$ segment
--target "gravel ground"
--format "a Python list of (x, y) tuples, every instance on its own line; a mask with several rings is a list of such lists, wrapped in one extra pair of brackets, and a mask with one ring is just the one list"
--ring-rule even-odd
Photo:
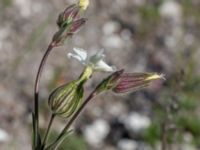
[[(88, 149), (93, 150), (147, 150), (160, 149), (161, 141), (158, 141), (154, 148), (140, 136), (152, 123), (156, 116), (153, 112), (155, 102), (165, 100), (162, 93), (163, 88), (166, 93), (172, 97), (176, 94), (175, 87), (168, 86), (168, 81), (172, 79), (177, 74), (190, 68), (190, 63), (194, 61), (193, 70), (190, 75), (198, 76), (200, 64), (199, 58), (200, 54), (199, 50), (200, 46), (199, 42), (200, 32), (199, 28), (200, 22), (199, 18), (200, 0), (183, 1), (177, 0), (163, 0), (162, 2), (158, 0), (92, 0), (89, 8), (85, 15), (89, 19), (85, 27), (63, 46), (55, 49), (49, 58), (41, 83), (41, 107), (43, 110), (41, 114), (41, 126), (46, 127), (47, 110), (46, 101), (50, 91), (54, 88), (62, 83), (69, 81), (78, 77), (83, 68), (78, 62), (67, 58), (67, 53), (75, 47), (81, 47), (92, 53), (100, 49), (105, 49), (106, 57), (107, 62), (116, 66), (120, 69), (124, 69), (128, 72), (137, 72), (154, 71), (166, 74), (167, 81), (161, 82), (157, 82), (141, 92), (125, 95), (116, 95), (110, 92), (103, 94), (97, 97), (91, 102), (75, 125), (75, 130), (77, 134), (83, 136)], [(32, 108), (33, 96), (33, 87), (37, 68), (51, 38), (57, 29), (56, 22), (58, 14), (68, 5), (75, 2), (72, 0), (61, 0), (57, 1), (51, 0), (2, 0), (0, 3), (0, 53), (0, 123), (0, 149), (5, 150), (27, 150), (31, 149), (31, 118), (30, 113)], [(185, 136), (187, 142), (171, 144), (171, 150), (197, 150), (198, 145), (192, 145), (190, 141), (195, 137), (186, 131)], [(86, 96), (99, 81), (108, 74), (106, 73), (96, 73), (86, 86)], [(58, 119), (54, 128), (59, 131), (63, 126), (65, 121)]]

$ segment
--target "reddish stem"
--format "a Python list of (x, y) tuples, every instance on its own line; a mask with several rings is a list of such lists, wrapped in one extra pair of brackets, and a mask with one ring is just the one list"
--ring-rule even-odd
[(40, 80), (42, 73), (43, 70), (47, 59), (50, 52), (53, 48), (56, 45), (53, 43), (54, 42), (50, 43), (40, 63), (37, 74), (35, 82), (34, 93), (34, 107), (35, 123), (35, 140), (34, 138), (35, 145), (36, 147), (39, 143), (39, 104), (38, 106), (39, 102), (38, 103), (39, 99), (39, 88)]

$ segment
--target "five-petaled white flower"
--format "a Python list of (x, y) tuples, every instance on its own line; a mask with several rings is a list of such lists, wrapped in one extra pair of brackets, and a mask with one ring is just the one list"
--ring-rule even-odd
[(96, 54), (89, 57), (88, 56), (87, 52), (84, 50), (79, 48), (75, 48), (73, 49), (74, 53), (68, 53), (68, 57), (70, 58), (74, 58), (76, 59), (84, 65), (87, 66), (91, 67), (94, 70), (96, 70), (108, 72), (112, 72), (116, 71), (116, 67), (114, 66), (109, 66), (105, 61), (104, 63), (103, 59), (105, 56), (103, 52), (105, 51), (103, 50), (101, 50), (96, 53)]

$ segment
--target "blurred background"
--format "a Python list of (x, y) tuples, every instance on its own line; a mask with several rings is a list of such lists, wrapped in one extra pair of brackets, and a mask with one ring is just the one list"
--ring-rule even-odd
[[(41, 130), (46, 128), (49, 118), (49, 109), (47, 105), (47, 98), (52, 89), (79, 76), (83, 68), (78, 62), (67, 58), (67, 53), (72, 51), (73, 47), (81, 47), (92, 53), (103, 48), (106, 54), (106, 61), (120, 69), (124, 68), (128, 72), (157, 72), (165, 74), (167, 80), (154, 82), (151, 86), (141, 91), (124, 95), (118, 95), (108, 92), (96, 97), (86, 108), (74, 125), (74, 134), (66, 140), (60, 150), (162, 150), (195, 150), (200, 149), (200, 104), (199, 100), (200, 94), (200, 58), (200, 0), (91, 0), (90, 5), (85, 15), (89, 20), (80, 32), (67, 41), (65, 45), (54, 50), (49, 57), (42, 79), (40, 98), (40, 122)], [(74, 0), (0, 0), (0, 103), (0, 150), (31, 150), (31, 112), (33, 101), (33, 90), (36, 73), (40, 61), (54, 33), (58, 30), (56, 24), (58, 14), (65, 9), (67, 5), (74, 3)], [(97, 72), (85, 86), (86, 91), (85, 96), (108, 74)], [(67, 122), (61, 118), (57, 118), (53, 127), (51, 139), (55, 138)]]

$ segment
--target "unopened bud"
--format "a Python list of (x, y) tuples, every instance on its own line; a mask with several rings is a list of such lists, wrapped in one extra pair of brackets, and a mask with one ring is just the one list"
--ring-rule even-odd
[(57, 22), (57, 26), (58, 24), (59, 29), (54, 35), (52, 41), (53, 44), (54, 42), (54, 46), (58, 46), (63, 45), (66, 39), (71, 36), (76, 32), (85, 24), (86, 20), (85, 18), (79, 18), (79, 12), (81, 11), (81, 7), (77, 4), (73, 4), (66, 8), (59, 16)]
[(83, 96), (84, 92), (83, 86), (85, 82), (89, 79), (92, 74), (92, 68), (90, 67), (86, 67), (78, 79), (69, 83), (65, 84), (61, 86), (56, 89), (50, 94), (48, 104), (49, 102), (49, 107), (50, 107), (54, 114), (67, 118), (69, 117), (75, 112), (82, 101)]
[(121, 70), (117, 71), (112, 74), (106, 78), (99, 84), (95, 90), (95, 91), (97, 94), (102, 92), (105, 91), (112, 89), (119, 83), (121, 79), (121, 75), (123, 74), (124, 70)]
[(161, 75), (154, 73), (126, 73), (122, 74), (119, 82), (113, 90), (115, 93), (120, 93), (133, 92), (143, 88), (149, 85), (149, 83), (150, 83), (155, 80), (160, 79), (165, 79), (163, 74), (159, 74)]
[(80, 19), (79, 19), (75, 21), (72, 23), (70, 28), (69, 33), (73, 34), (79, 30), (86, 22), (87, 19), (86, 18), (82, 18)]
[(55, 33), (52, 40), (55, 44), (57, 46), (64, 44), (65, 40), (69, 37), (71, 36), (76, 32), (85, 24), (86, 20), (85, 18), (82, 18), (77, 20), (73, 22), (72, 22), (66, 26), (60, 28), (59, 31)]
[(72, 4), (74, 5), (71, 5), (64, 10), (65, 11), (61, 13), (58, 18), (57, 23), (58, 27), (60, 28), (69, 24), (74, 20), (75, 20), (78, 14), (80, 9), (79, 6), (75, 5), (77, 4)]
[(61, 86), (56, 89), (50, 94), (48, 102), (49, 106), (54, 114), (62, 117), (67, 118), (69, 117), (75, 112), (82, 101), (83, 95), (83, 82), (75, 81), (73, 81), (71, 82)]

